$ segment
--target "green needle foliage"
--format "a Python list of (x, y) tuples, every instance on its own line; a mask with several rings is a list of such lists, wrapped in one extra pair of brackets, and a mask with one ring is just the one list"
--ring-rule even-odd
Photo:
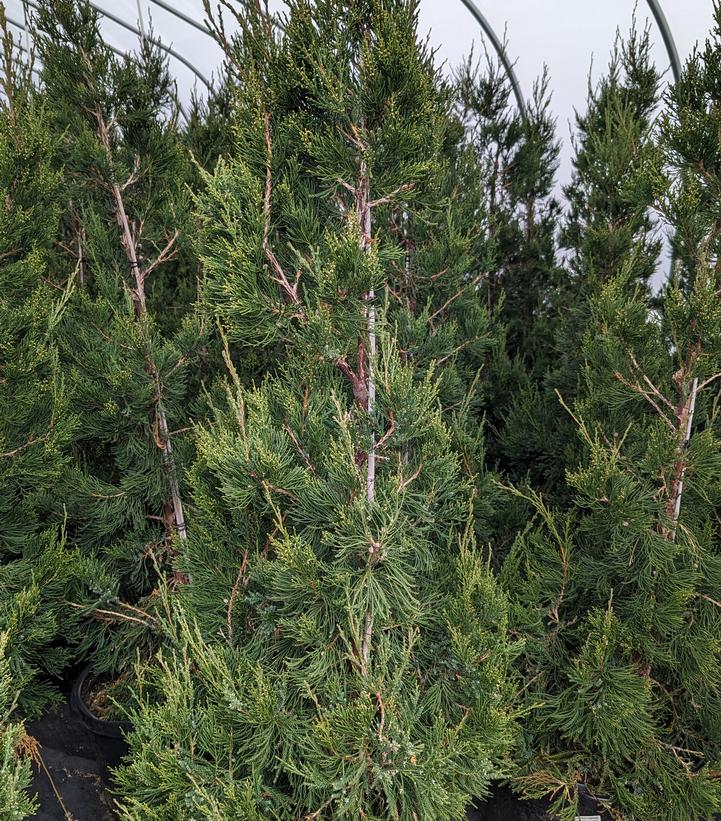
[[(116, 776), (125, 821), (463, 819), (469, 802), (505, 777), (527, 796), (549, 796), (561, 821), (575, 819), (583, 789), (599, 797), (618, 821), (702, 821), (721, 811), (721, 399), (721, 8), (711, 40), (692, 55), (679, 82), (662, 98), (647, 31), (617, 41), (608, 69), (577, 118), (574, 170), (563, 211), (552, 190), (559, 152), (544, 73), (520, 117), (499, 68), (469, 63), (449, 82), (418, 32), (418, 0), (290, 0), (279, 17), (258, 2), (205, 3), (209, 27), (225, 54), (224, 74), (207, 100), (194, 98), (184, 124), (168, 64), (150, 35), (122, 58), (102, 40), (98, 13), (87, 0), (37, 0), (28, 26), (41, 68), (35, 83), (0, 15), (0, 506), (0, 817), (20, 820), (34, 809), (26, 796), (33, 745), (19, 722), (40, 712), (72, 660), (88, 659), (105, 672), (137, 671), (130, 756)], [(671, 231), (674, 261), (667, 286), (653, 295), (663, 225)]]
[[(412, 128), (399, 126), (395, 111), (386, 112), (369, 146), (377, 170), (379, 191), (373, 195), (373, 223), (387, 288), (378, 297), (398, 340), (402, 360), (416, 368), (420, 380), (432, 366), (438, 374), (440, 397), (469, 470), (479, 481), (476, 522), (480, 538), (489, 538), (495, 493), (485, 467), (482, 413), (491, 390), (486, 366), (504, 350), (504, 325), (479, 296), (491, 262), (477, 154), (467, 143), (466, 129), (455, 107), (453, 91), (434, 67), (428, 46), (418, 55), (410, 33), (410, 47), (398, 56), (408, 77), (419, 76), (417, 88), (404, 78), (386, 92), (395, 105), (423, 113)], [(232, 84), (244, 90), (236, 103), (233, 129), (236, 141), (244, 145), (243, 164), (256, 178), (255, 190), (238, 192), (234, 175), (216, 174), (215, 196), (204, 197), (199, 205), (206, 225), (214, 226), (211, 234), (200, 234), (199, 250), (205, 257), (207, 299), (227, 310), (229, 339), (245, 381), (250, 375), (273, 370), (285, 358), (285, 319), (295, 322), (293, 293), (282, 306), (265, 304), (269, 296), (274, 301), (278, 282), (260, 283), (259, 299), (254, 278), (266, 226), (278, 237), (272, 262), (295, 278), (329, 219), (338, 222), (348, 205), (348, 163), (334, 168), (346, 146), (335, 147), (325, 122), (337, 122), (342, 142), (348, 114), (336, 112), (336, 102), (316, 110), (302, 102), (309, 92), (290, 87), (286, 67), (276, 79), (277, 67), (268, 66), (272, 45), (260, 47), (251, 40), (230, 50), (227, 60)], [(257, 86), (277, 100), (284, 118), (269, 118), (270, 153), (259, 120)], [(247, 222), (229, 220), (227, 195), (251, 197), (243, 214)], [(332, 339), (323, 353), (344, 368), (352, 353), (339, 357), (339, 340)], [(266, 174), (269, 160), (273, 194), (266, 213)], [(339, 282), (333, 300), (349, 298), (347, 283)], [(327, 332), (310, 325), (307, 330), (314, 345)], [(323, 299), (329, 299), (331, 282), (323, 284)], [(232, 193), (220, 187), (219, 179), (234, 187)], [(229, 282), (229, 268), (243, 274)], [(222, 235), (214, 229), (219, 223), (227, 228)], [(356, 288), (362, 299), (368, 284)], [(271, 42), (267, 31), (256, 36)]]
[(705, 819), (721, 809), (719, 765), (721, 750), (721, 604), (718, 600), (721, 564), (718, 546), (721, 452), (718, 436), (718, 397), (721, 357), (720, 272), (716, 256), (719, 240), (719, 145), (709, 152), (709, 134), (718, 135), (719, 47), (721, 43), (721, 11), (716, 10), (717, 28), (705, 50), (692, 55), (679, 84), (671, 91), (660, 129), (660, 159), (644, 164), (642, 189), (650, 191), (660, 213), (677, 232), (679, 268), (656, 306), (645, 285), (649, 244), (640, 240), (627, 249), (618, 269), (589, 301), (590, 321), (584, 337), (582, 381), (572, 414), (582, 445), (581, 459), (566, 475), (571, 498), (567, 511), (550, 508), (535, 493), (524, 493), (538, 517), (516, 541), (504, 571), (516, 621), (529, 636), (525, 659), (529, 701), (543, 705), (529, 724), (529, 762), (519, 781), (532, 793), (561, 791), (557, 806), (566, 806), (564, 817), (573, 818), (575, 781), (584, 781), (628, 819)]
[[(577, 455), (577, 439), (571, 418), (561, 410), (556, 393), (560, 391), (566, 402), (572, 402), (578, 392), (583, 363), (582, 348), (584, 336), (591, 326), (590, 303), (609, 280), (626, 281), (628, 293), (632, 295), (637, 284), (646, 290), (658, 260), (660, 245), (651, 211), (654, 193), (647, 170), (655, 161), (656, 148), (651, 134), (659, 101), (660, 76), (651, 61), (649, 31), (638, 32), (634, 26), (626, 40), (617, 39), (607, 73), (594, 88), (590, 86), (585, 114), (577, 115), (573, 180), (564, 190), (569, 208), (558, 239), (568, 255), (548, 295), (542, 368), (511, 397), (505, 418), (499, 423), (501, 460), (512, 478), (526, 480), (545, 493), (564, 494), (563, 472), (574, 465)], [(618, 278), (632, 256), (634, 260), (633, 275)]]
[(22, 821), (34, 814), (37, 809), (37, 803), (28, 796), (31, 780), (31, 766), (29, 754), (32, 749), (32, 740), (26, 735), (23, 725), (17, 722), (14, 717), (17, 697), (17, 693), (7, 650), (10, 639), (6, 632), (0, 630), (0, 816), (8, 821)]
[(72, 282), (65, 287), (53, 280), (56, 237), (60, 229), (62, 175), (52, 167), (54, 140), (47, 126), (47, 107), (32, 85), (29, 69), (23, 69), (0, 7), (0, 24), (3, 30), (0, 118), (0, 441), (0, 630), (6, 639), (3, 652), (4, 675), (12, 675), (19, 711), (25, 716), (35, 715), (55, 693), (52, 683), (71, 658), (68, 645), (78, 638), (77, 618), (67, 608), (67, 598), (80, 592), (83, 573), (76, 554), (57, 537), (57, 527), (63, 518), (63, 498), (57, 493), (71, 462), (70, 449), (77, 430), (77, 419), (59, 363), (55, 335), (72, 293)]
[[(182, 594), (173, 652), (163, 655), (135, 712), (131, 763), (119, 773), (127, 818), (299, 818), (463, 819), (468, 802), (502, 772), (511, 737), (506, 603), (472, 537), (473, 485), (443, 417), (436, 374), (412, 361), (394, 340), (391, 302), (407, 267), (390, 211), (410, 222), (447, 194), (430, 186), (444, 160), (445, 106), (430, 53), (416, 39), (417, 3), (404, 0), (352, 2), (293, 0), (280, 32), (265, 15), (243, 5), (234, 9), (241, 29), (229, 55), (245, 73), (237, 91), (237, 129), (245, 129), (232, 159), (219, 163), (198, 203), (203, 229), (200, 251), (206, 271), (206, 299), (226, 332), (233, 384), (214, 421), (199, 432), (199, 460), (193, 470), (195, 515), (184, 572), (191, 579)], [(259, 386), (246, 389), (232, 364), (230, 344), (238, 351), (265, 349), (279, 358), (273, 373)]]
[[(471, 270), (477, 284), (473, 294), (454, 304), (461, 330), (459, 364), (481, 368), (479, 383), (464, 379), (465, 402), (459, 402), (467, 417), (462, 440), (465, 460), (475, 465), (480, 491), (482, 476), (491, 479), (489, 466), (504, 472), (527, 471), (508, 445), (507, 414), (513, 414), (519, 397), (531, 392), (550, 364), (556, 307), (556, 295), (562, 273), (555, 257), (560, 208), (552, 193), (559, 152), (545, 71), (534, 87), (531, 99), (526, 101), (525, 116), (515, 109), (509, 81), (501, 67), (487, 59), (485, 66), (474, 64), (472, 55), (455, 77), (455, 113), (464, 129), (462, 160), (454, 183), (462, 193), (455, 198), (464, 206), (459, 224), (472, 226)], [(493, 537), (498, 545), (496, 562), (526, 516), (522, 505), (511, 504), (483, 487), (477, 502), (477, 533), (482, 539)], [(493, 345), (486, 344), (482, 357), (478, 355), (477, 333), (469, 323), (471, 301), (479, 314), (484, 304), (492, 322)], [(528, 447), (527, 430), (518, 431), (521, 453)], [(487, 428), (487, 445), (479, 437)], [(434, 282), (430, 292), (440, 290)]]
[[(472, 55), (456, 77), (457, 112), (466, 131), (466, 142), (475, 159), (473, 170), (478, 176), (478, 220), (485, 224), (485, 249), (476, 247), (476, 261), (483, 278), (480, 290), (488, 306), (498, 311), (506, 329), (506, 349), (510, 360), (518, 358), (529, 371), (542, 373), (548, 363), (544, 356), (548, 348), (548, 307), (559, 277), (556, 259), (556, 237), (560, 208), (552, 194), (560, 147), (555, 131), (555, 122), (550, 112), (549, 78), (545, 71), (534, 87), (532, 98), (526, 102), (525, 118), (513, 105), (511, 85), (502, 67), (487, 59), (484, 69), (475, 64)], [(473, 190), (473, 181), (466, 179), (466, 198)]]
[(11, 35), (5, 30), (2, 86), (3, 100), (0, 109), (0, 185), (3, 194), (0, 224), (0, 392), (0, 551), (3, 561), (22, 555), (27, 543), (42, 531), (56, 503), (51, 492), (61, 476), (67, 457), (65, 453), (75, 420), (60, 373), (52, 335), (68, 295), (53, 287), (51, 268), (54, 239), (58, 232), (60, 175), (51, 167), (52, 137), (45, 125), (46, 112), (34, 93), (29, 76), (18, 73), (18, 62)]
[[(56, 143), (55, 162), (63, 168), (64, 221), (56, 242), (64, 254), (58, 265), (67, 272), (74, 291), (56, 332), (70, 404), (79, 421), (73, 439), (73, 463), (62, 484), (69, 540), (102, 569), (89, 579), (92, 591), (81, 603), (91, 620), (80, 652), (93, 653), (96, 666), (111, 669), (126, 662), (135, 643), (151, 643), (154, 617), (143, 610), (159, 574), (166, 573), (186, 537), (183, 497), (183, 465), (193, 450), (182, 436), (190, 428), (204, 333), (193, 309), (197, 278), (196, 260), (188, 244), (190, 162), (178, 131), (175, 89), (165, 60), (149, 38), (141, 39), (137, 52), (119, 59), (101, 39), (98, 13), (86, 2), (47, 0), (39, 5), (32, 27), (42, 67), (42, 91)], [(120, 625), (128, 635), (119, 640), (114, 634)]]

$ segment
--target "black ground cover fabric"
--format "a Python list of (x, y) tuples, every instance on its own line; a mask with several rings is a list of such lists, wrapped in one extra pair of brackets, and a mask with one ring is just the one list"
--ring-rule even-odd
[[(112, 798), (108, 790), (108, 767), (116, 765), (123, 752), (124, 742), (114, 742), (112, 747), (106, 743), (114, 740), (97, 738), (85, 728), (79, 717), (73, 712), (67, 703), (60, 708), (47, 712), (39, 719), (28, 724), (27, 731), (41, 744), (40, 755), (67, 811), (75, 821), (113, 821)], [(68, 821), (63, 808), (54, 791), (48, 774), (42, 766), (35, 765), (33, 769), (33, 793), (38, 795), (39, 811), (32, 817), (33, 821)]]

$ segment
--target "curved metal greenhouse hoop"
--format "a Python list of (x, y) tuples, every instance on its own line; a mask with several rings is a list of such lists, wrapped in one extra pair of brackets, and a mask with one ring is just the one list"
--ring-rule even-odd
[(211, 85), (209, 81), (189, 60), (169, 46), (163, 43), (160, 39), (145, 35), (136, 27), (119, 17), (107, 11), (90, 0), (89, 5), (105, 17), (129, 31), (139, 36), (146, 36), (149, 41), (165, 52), (179, 61), (193, 72), (210, 91)]
[(518, 108), (523, 119), (527, 121), (527, 115), (525, 103), (513, 65), (509, 60), (506, 50), (486, 18), (472, 0), (460, 0), (475, 19), (491, 42), (508, 76), (517, 104)]
[[(7, 21), (17, 28), (26, 33), (28, 32), (26, 24), (18, 22), (6, 15)], [(127, 56), (128, 53), (106, 42), (105, 44), (113, 53), (122, 58)], [(189, 122), (188, 116), (179, 100), (176, 100), (179, 112), (186, 124)], [(30, 0), (28, 0), (28, 5), (36, 9), (38, 7)], [(33, 73), (39, 77), (40, 73), (37, 69), (33, 68)], [(21, 51), (27, 51), (20, 45), (19, 47)]]
[(679, 81), (681, 70), (681, 65), (675, 43), (667, 20), (660, 4), (659, 0), (647, 0), (651, 11), (660, 30), (670, 63), (675, 82)]
[[(487, 19), (473, 0), (460, 0), (472, 15), (492, 44), (508, 76), (521, 116), (527, 120), (527, 113), (525, 103), (518, 79), (512, 64), (509, 59), (505, 48)], [(676, 46), (668, 23), (659, 0), (647, 0), (648, 5), (661, 34), (667, 52), (675, 82), (679, 79), (681, 66)], [(174, 7), (165, 0), (148, 0), (154, 5), (162, 9), (212, 39), (212, 34), (206, 25)], [(151, 38), (156, 45), (188, 67), (210, 90), (211, 84), (197, 68), (186, 58), (160, 41)], [(94, 8), (114, 22), (139, 35), (139, 31), (125, 21), (91, 3)]]
[[(512, 87), (520, 113), (524, 120), (528, 118), (525, 103), (513, 65), (509, 60), (506, 50), (487, 19), (472, 0), (461, 0), (466, 9), (470, 12), (492, 44), (506, 72)], [(667, 52), (675, 83), (680, 79), (681, 65), (674, 39), (659, 0), (646, 0), (661, 34)]]
[[(520, 90), (520, 86), (512, 65), (509, 61), (504, 47), (489, 22), (472, 0), (460, 0), (476, 20), (490, 40), (508, 74), (520, 110), (525, 116), (525, 102)], [(681, 66), (674, 39), (659, 0), (647, 0), (649, 6), (661, 34), (670, 62), (675, 82), (679, 79)], [(164, 0), (148, 0), (153, 4), (166, 11), (207, 36), (212, 38), (212, 34), (205, 25), (192, 17), (176, 9)]]
[[(26, 25), (15, 20), (6, 14), (6, 18), (9, 23), (25, 33), (29, 33)], [(127, 53), (107, 43), (106, 42), (107, 47), (117, 55), (121, 57), (125, 57)], [(20, 51), (27, 52), (27, 50), (20, 44), (16, 44), (16, 46)], [(39, 70), (34, 70), (34, 73), (40, 74)], [(35, 8), (38, 8), (31, 3), (29, 4)]]
[[(679, 81), (681, 70), (681, 66), (675, 43), (668, 22), (662, 9), (659, 0), (648, 0), (648, 4), (659, 28), (663, 39), (670, 62), (675, 84)], [(677, 253), (673, 243), (673, 237), (676, 233), (674, 231), (671, 239), (672, 247), (669, 275), (672, 279), (677, 263)]]
[[(140, 37), (146, 36), (148, 40), (169, 55), (173, 57), (183, 64), (193, 72), (210, 91), (212, 85), (203, 74), (186, 58), (171, 47), (163, 43), (160, 39), (147, 36), (136, 27), (126, 21), (107, 11), (90, 0), (88, 4), (100, 14), (108, 19)], [(108, 44), (107, 44), (110, 49), (120, 56), (124, 56), (126, 53)], [(32, 0), (27, 0), (28, 6), (38, 11), (38, 5)]]
[(163, 0), (148, 0), (153, 4), (166, 11), (199, 31), (212, 39), (212, 35), (206, 26), (188, 15), (174, 8)]

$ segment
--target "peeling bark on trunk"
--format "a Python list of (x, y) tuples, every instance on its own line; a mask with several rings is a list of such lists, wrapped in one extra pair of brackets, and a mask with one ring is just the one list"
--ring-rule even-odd
[[(376, 397), (376, 379), (375, 375), (377, 346), (376, 331), (375, 294), (372, 288), (367, 295), (367, 326), (368, 342), (367, 371), (367, 411), (371, 428), (370, 435), (370, 444), (367, 456), (366, 493), (369, 505), (374, 502), (376, 473), (376, 436), (373, 427), (373, 419)], [(370, 181), (365, 158), (361, 158), (358, 186), (356, 190), (356, 202), (360, 231), (360, 247), (363, 253), (370, 252), (372, 241), (372, 210), (370, 196)], [(366, 673), (371, 645), (374, 619), (369, 609), (365, 615), (365, 624), (361, 652), (362, 668)]]
[[(121, 234), (123, 246), (128, 260), (135, 285), (132, 293), (135, 315), (138, 321), (142, 323), (147, 320), (147, 309), (144, 284), (147, 276), (155, 266), (168, 257), (177, 237), (176, 233), (154, 263), (142, 270), (138, 260), (136, 242), (132, 232), (123, 199), (123, 189), (134, 181), (137, 171), (137, 167), (123, 188), (113, 179), (110, 184), (115, 206), (115, 215)], [(154, 400), (154, 414), (158, 432), (157, 443), (162, 452), (161, 460), (167, 476), (171, 493), (176, 533), (183, 543), (187, 538), (187, 532), (174, 457), (165, 413), (161, 404), (159, 377), (155, 363), (149, 359), (147, 366), (148, 373), (156, 384), (156, 392)], [(95, 113), (99, 135), (109, 161), (112, 159), (109, 130), (102, 112), (98, 107)]]
[(670, 541), (675, 541), (682, 500), (684, 480), (687, 466), (686, 452), (690, 440), (698, 388), (698, 378), (694, 378), (688, 395), (682, 398), (677, 407), (678, 433), (679, 440), (676, 450), (676, 458), (671, 489), (666, 507), (666, 513), (672, 524), (671, 528), (663, 535)]

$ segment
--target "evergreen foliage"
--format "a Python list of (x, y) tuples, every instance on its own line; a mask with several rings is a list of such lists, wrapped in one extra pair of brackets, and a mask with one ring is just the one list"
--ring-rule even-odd
[[(476, 523), (480, 538), (488, 538), (497, 497), (485, 466), (482, 412), (490, 391), (487, 363), (503, 355), (505, 325), (478, 299), (492, 256), (484, 220), (479, 170), (475, 153), (466, 143), (464, 126), (454, 109), (452, 90), (434, 67), (427, 43), (418, 54), (412, 44), (399, 51), (396, 86), (379, 90), (407, 113), (402, 124), (395, 112), (380, 122), (371, 137), (383, 150), (368, 146), (379, 188), (373, 204), (374, 237), (384, 269), (383, 309), (393, 327), (402, 360), (414, 366), (421, 380), (430, 366), (437, 369), (440, 397), (469, 471), (479, 482)], [(299, 274), (313, 245), (319, 242), (330, 218), (337, 229), (349, 204), (348, 161), (331, 141), (326, 123), (334, 122), (343, 143), (347, 115), (332, 98), (309, 108), (304, 101), (308, 94), (347, 95), (340, 83), (358, 84), (335, 67), (338, 88), (305, 91), (290, 85), (294, 70), (275, 55), (271, 35), (265, 30), (227, 45), (218, 21), (216, 34), (228, 51), (229, 80), (225, 86), (237, 88), (232, 130), (242, 150), (243, 173), (253, 173), (256, 187), (237, 190), (236, 158), (231, 158), (199, 204), (204, 225), (213, 227), (211, 233), (200, 232), (198, 248), (205, 261), (206, 298), (227, 318), (229, 340), (244, 381), (273, 369), (285, 358), (285, 322), (298, 320), (293, 293), (280, 305), (274, 304), (278, 284), (272, 280), (257, 287), (254, 280), (259, 254), (264, 255), (264, 232), (271, 229), (277, 238), (269, 265)], [(352, 352), (338, 356), (341, 337), (348, 336), (345, 327), (326, 344), (325, 357), (337, 357), (339, 368), (352, 359)], [(248, 196), (242, 222), (227, 211), (227, 200)], [(269, 111), (268, 142), (259, 121), (266, 113), (257, 96), (266, 95)], [(266, 218), (266, 173), (269, 160), (273, 193)], [(327, 330), (308, 325), (309, 341), (316, 346)], [(339, 271), (337, 291), (343, 300), (352, 296)], [(362, 297), (368, 284), (358, 283), (355, 298)], [(227, 270), (237, 270), (243, 274), (229, 282)], [(321, 283), (325, 300), (334, 283)], [(337, 35), (320, 30), (315, 36), (319, 40)], [(368, 118), (377, 116), (369, 106)]]
[(10, 662), (6, 652), (10, 638), (8, 633), (0, 630), (0, 816), (8, 821), (22, 821), (32, 815), (37, 809), (36, 802), (28, 797), (31, 778), (30, 758), (28, 754), (32, 748), (32, 740), (26, 735), (23, 725), (15, 720), (14, 713), (16, 707), (17, 691), (10, 667)]
[(546, 70), (537, 82), (523, 112), (516, 111), (511, 100), (511, 85), (501, 66), (487, 59), (484, 71), (471, 56), (456, 77), (457, 110), (466, 132), (466, 141), (476, 160), (471, 169), (480, 179), (477, 219), (485, 225), (487, 250), (481, 254), (476, 248), (476, 263), (484, 275), (481, 290), (490, 309), (497, 306), (506, 330), (506, 351), (511, 360), (518, 358), (529, 372), (542, 374), (547, 365), (549, 310), (559, 276), (556, 261), (556, 235), (561, 207), (552, 194), (560, 149), (550, 108), (549, 78)]
[(0, 405), (0, 550), (4, 562), (22, 554), (28, 542), (44, 529), (56, 503), (51, 494), (68, 460), (64, 452), (74, 429), (74, 417), (57, 363), (57, 352), (52, 342), (52, 330), (59, 320), (67, 295), (55, 289), (50, 268), (59, 221), (59, 175), (51, 166), (52, 138), (45, 126), (46, 112), (33, 92), (29, 76), (19, 72), (12, 37), (5, 28), (2, 88), (4, 100), (0, 108), (0, 183), (4, 195), (0, 214)]
[[(227, 73), (221, 78), (218, 87), (213, 89), (206, 98), (193, 94), (187, 125), (182, 134), (194, 160), (206, 171), (212, 171), (219, 158), (231, 153), (233, 142), (232, 119), (232, 102), (233, 98), (231, 77)], [(198, 183), (193, 181), (194, 190)]]
[(68, 645), (78, 638), (78, 621), (65, 605), (74, 590), (78, 594), (83, 574), (76, 554), (57, 538), (57, 525), (63, 519), (62, 499), (56, 492), (70, 464), (70, 446), (78, 425), (60, 365), (54, 335), (72, 293), (72, 283), (64, 288), (53, 280), (55, 252), (54, 243), (60, 224), (61, 174), (52, 167), (53, 139), (47, 125), (47, 108), (31, 84), (30, 70), (18, 63), (16, 46), (0, 9), (3, 39), (2, 103), (0, 107), (0, 238), (0, 563), (0, 630), (6, 638), (2, 656), (18, 692), (17, 703), (23, 716), (34, 716), (56, 693), (51, 680), (60, 674), (71, 656)]
[[(167, 571), (186, 534), (181, 468), (191, 451), (181, 434), (189, 429), (199, 382), (196, 371), (205, 333), (192, 308), (198, 271), (187, 244), (189, 160), (178, 132), (175, 89), (165, 60), (149, 36), (141, 39), (137, 52), (118, 59), (101, 38), (97, 12), (86, 2), (50, 0), (39, 5), (33, 28), (42, 68), (42, 87), (58, 152), (54, 160), (63, 166), (63, 191), (66, 207), (58, 243), (65, 253), (58, 267), (74, 265), (74, 290), (56, 334), (72, 407), (78, 418), (71, 469), (66, 474), (62, 490), (68, 514), (68, 537), (97, 567), (89, 580), (92, 592), (81, 602), (92, 622), (83, 635), (82, 654), (94, 653), (95, 666), (110, 669), (128, 662), (132, 645), (152, 642), (153, 615), (144, 613), (143, 598), (151, 595), (158, 575)], [(115, 637), (117, 625), (124, 625), (125, 639)]]
[[(582, 342), (591, 325), (590, 305), (608, 280), (625, 281), (630, 296), (637, 284), (647, 290), (659, 257), (660, 245), (651, 214), (654, 192), (647, 170), (656, 163), (653, 135), (654, 113), (659, 101), (660, 76), (651, 61), (648, 29), (640, 33), (634, 26), (626, 40), (617, 39), (606, 76), (589, 89), (586, 113), (577, 116), (573, 180), (564, 190), (569, 206), (559, 238), (568, 255), (550, 294), (544, 368), (517, 392), (500, 427), (500, 448), (508, 474), (518, 480), (525, 479), (546, 493), (564, 494), (564, 473), (578, 457), (573, 421), (559, 407), (558, 392), (570, 404), (579, 392), (583, 365)], [(620, 276), (632, 257), (634, 261), (632, 277)]]
[[(484, 301), (493, 323), (495, 343), (472, 363), (482, 368), (480, 384), (469, 393), (470, 380), (465, 379), (467, 417), (463, 440), (466, 461), (470, 457), (466, 443), (476, 439), (475, 461), (477, 476), (493, 479), (489, 468), (517, 477), (529, 471), (521, 456), (530, 446), (527, 429), (515, 426), (519, 397), (531, 396), (552, 362), (553, 334), (556, 326), (557, 294), (563, 275), (556, 258), (560, 207), (552, 193), (559, 152), (550, 105), (548, 75), (544, 70), (522, 112), (516, 111), (511, 101), (511, 86), (501, 67), (486, 59), (485, 66), (475, 64), (472, 55), (455, 77), (455, 111), (463, 127), (465, 163), (457, 176), (469, 225), (475, 225), (472, 270), (478, 278), (477, 292), (472, 295), (477, 312)], [(498, 563), (526, 515), (524, 506), (484, 489), (477, 500), (487, 499), (494, 511), (480, 509), (476, 515), (478, 536), (496, 540), (494, 561)], [(458, 305), (466, 340), (471, 336), (466, 330), (467, 306)], [(522, 443), (519, 448), (514, 440), (516, 434)], [(485, 432), (487, 444), (478, 438)]]
[[(716, 595), (719, 583), (718, 519), (720, 454), (717, 437), (718, 378), (721, 374), (721, 315), (718, 310), (719, 270), (712, 248), (718, 241), (718, 190), (712, 169), (719, 166), (702, 135), (719, 132), (716, 105), (721, 27), (713, 40), (690, 59), (680, 83), (671, 92), (661, 124), (660, 147), (664, 155), (643, 163), (641, 188), (652, 195), (660, 214), (676, 229), (683, 259), (657, 307), (648, 294), (649, 244), (642, 238), (624, 247), (619, 267), (588, 302), (590, 321), (584, 336), (581, 389), (571, 413), (582, 443), (581, 459), (566, 475), (572, 497), (567, 511), (549, 508), (537, 494), (525, 494), (538, 518), (517, 540), (503, 571), (516, 618), (528, 636), (524, 675), (532, 682), (527, 698), (543, 705), (528, 725), (532, 760), (520, 781), (534, 792), (560, 792), (559, 807), (574, 794), (576, 780), (585, 781), (629, 819), (705, 819), (721, 809), (719, 697), (721, 607)], [(563, 817), (573, 818), (575, 811), (572, 799)]]
[[(102, 40), (99, 14), (87, 0), (38, 0), (32, 7), (28, 47), (40, 57), (37, 82), (8, 32), (0, 5), (0, 298), (0, 817), (21, 820), (34, 810), (27, 796), (34, 745), (21, 724), (55, 698), (58, 679), (80, 658), (106, 673), (136, 671), (130, 756), (116, 776), (125, 821), (208, 819), (458, 819), (494, 779), (509, 779), (525, 796), (549, 796), (561, 821), (575, 819), (583, 790), (598, 796), (618, 821), (702, 821), (721, 811), (721, 420), (721, 113), (721, 6), (715, 6), (715, 30), (663, 98), (646, 30), (616, 41), (609, 67), (578, 116), (573, 177), (559, 204), (553, 188), (559, 153), (545, 72), (520, 116), (499, 67), (468, 62), (451, 81), (442, 76), (429, 43), (418, 39), (418, 0), (289, 0), (284, 14), (272, 17), (262, 2), (204, 2), (209, 28), (226, 55), (222, 75), (208, 98), (194, 97), (184, 125), (167, 61), (150, 34), (122, 58)], [(663, 227), (670, 232), (674, 260), (667, 284), (654, 295)]]
[[(457, 459), (448, 454), (448, 435), (425, 407), (434, 399), (431, 385), (397, 421), (408, 431), (401, 442), (412, 456), (406, 472), (392, 466), (378, 476), (377, 501), (369, 522), (363, 475), (357, 466), (358, 438), (346, 404), (323, 408), (312, 391), (305, 414), (302, 395), (275, 384), (245, 397), (244, 436), (234, 415), (207, 432), (202, 450), (210, 462), (205, 501), (211, 509), (193, 539), (188, 595), (204, 636), (183, 635), (179, 653), (162, 664), (147, 701), (134, 715), (133, 761), (119, 778), (135, 818), (183, 817), (181, 807), (190, 807), (202, 817), (251, 817), (292, 818), (320, 811), (325, 817), (394, 817), (461, 818), (469, 798), (484, 791), (508, 745), (506, 604), (462, 525), (466, 515)], [(286, 428), (298, 430), (308, 461), (295, 450)], [(402, 495), (397, 484), (410, 479), (424, 461), (423, 470)], [(419, 392), (405, 371), (406, 396)], [(300, 417), (313, 431), (295, 427)], [(272, 416), (270, 406), (284, 402)]]
[(35, 812), (35, 802), (28, 797), (31, 776), (29, 752), (33, 749), (17, 714), (33, 715), (53, 693), (46, 677), (61, 668), (66, 657), (62, 650), (47, 654), (47, 646), (61, 634), (57, 613), (65, 591), (64, 578), (47, 564), (59, 558), (49, 528), (58, 506), (52, 491), (66, 464), (66, 448), (75, 424), (57, 366), (57, 354), (52, 342), (52, 330), (61, 313), (64, 299), (49, 280), (49, 262), (59, 218), (57, 199), (60, 178), (49, 165), (52, 141), (44, 124), (45, 114), (33, 91), (30, 70), (23, 67), (1, 6), (2, 52), (0, 119), (0, 396), (0, 816), (9, 821), (20, 821)]
[[(237, 93), (236, 129), (245, 128), (241, 151), (218, 165), (198, 203), (204, 227), (200, 249), (206, 272), (206, 298), (237, 350), (271, 350), (278, 363), (260, 387), (245, 388), (226, 351), (234, 382), (214, 422), (201, 428), (193, 480), (196, 515), (183, 570), (188, 575), (174, 652), (163, 656), (149, 695), (134, 712), (133, 761), (120, 773), (128, 818), (181, 818), (185, 807), (202, 817), (463, 818), (467, 803), (502, 772), (511, 737), (506, 603), (473, 539), (472, 484), (442, 416), (436, 376), (397, 347), (392, 320), (413, 296), (415, 268), (398, 237), (397, 223), (445, 206), (448, 192), (431, 186), (443, 166), (448, 112), (427, 47), (416, 42), (417, 4), (406, 0), (349, 3), (293, 1), (280, 33), (261, 12), (236, 7), (240, 31), (231, 56), (246, 71)], [(171, 737), (183, 751), (168, 756)]]

